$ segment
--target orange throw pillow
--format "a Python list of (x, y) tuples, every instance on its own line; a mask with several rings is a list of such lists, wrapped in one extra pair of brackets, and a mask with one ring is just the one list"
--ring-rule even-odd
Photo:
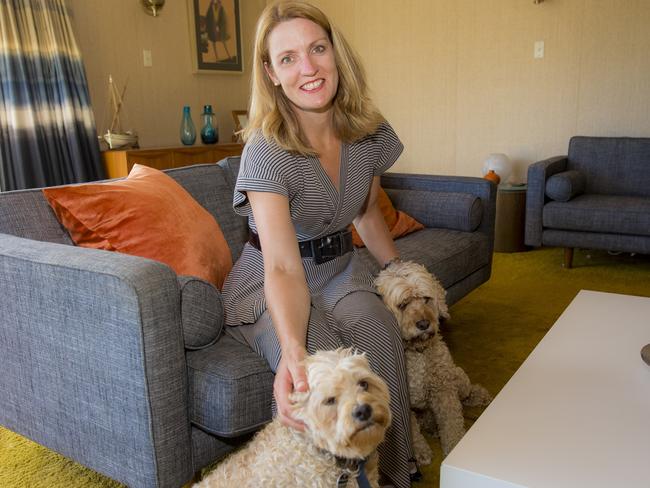
[(204, 208), (177, 182), (161, 171), (136, 163), (126, 179), (112, 182), (69, 186), (43, 189), (44, 194), (60, 222), (65, 226), (74, 242), (79, 246), (120, 252), (156, 260), (169, 265), (177, 274), (194, 276), (204, 279), (221, 289), (226, 276), (232, 267), (231, 253), (220, 227), (212, 215)]
[[(378, 204), (385, 221), (390, 232), (392, 238), (395, 239), (424, 228), (424, 225), (405, 213), (396, 209), (395, 208), (383, 188), (379, 188)], [(352, 237), (354, 246), (359, 247), (365, 247), (364, 243), (353, 225), (351, 225)]]

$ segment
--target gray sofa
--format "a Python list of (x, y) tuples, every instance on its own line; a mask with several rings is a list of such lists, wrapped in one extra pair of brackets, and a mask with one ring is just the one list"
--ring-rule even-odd
[[(0, 424), (131, 487), (177, 487), (190, 480), (196, 471), (223, 456), (270, 419), (273, 375), (262, 358), (222, 333), (220, 296), (205, 304), (187, 291), (188, 277), (179, 277), (164, 264), (143, 258), (74, 246), (39, 190), (0, 193), (0, 415)], [(404, 257), (426, 263), (448, 289), (451, 304), (488, 279), (491, 273), (496, 188), (490, 182), (474, 178), (387, 174), (382, 181), (396, 204), (428, 227), (397, 241)], [(230, 158), (217, 164), (198, 165), (166, 171), (217, 219), (236, 260), (247, 238), (247, 222), (231, 210), (233, 188), (240, 158)], [(216, 308), (219, 316), (211, 326), (215, 337), (204, 345), (188, 344), (186, 321), (209, 321)]]
[(557, 246), (565, 248), (564, 266), (572, 267), (573, 248), (581, 248), (650, 254), (650, 138), (602, 137), (577, 136), (570, 139), (568, 155), (555, 157), (532, 164), (528, 169), (525, 242), (529, 246)]

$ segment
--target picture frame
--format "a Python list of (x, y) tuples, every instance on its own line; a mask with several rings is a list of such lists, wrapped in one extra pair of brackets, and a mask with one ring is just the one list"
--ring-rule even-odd
[(248, 110), (233, 110), (232, 115), (234, 123), (234, 127), (232, 139), (233, 142), (242, 142), (241, 132), (245, 129), (248, 122)]
[(240, 0), (186, 0), (188, 7), (189, 31), (193, 73), (222, 74), (226, 73), (239, 74), (243, 73), (242, 45), (240, 7)]

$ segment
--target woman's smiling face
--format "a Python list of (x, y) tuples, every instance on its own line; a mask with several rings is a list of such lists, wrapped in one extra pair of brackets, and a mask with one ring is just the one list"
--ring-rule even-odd
[(268, 38), (269, 63), (265, 64), (266, 71), (275, 85), (279, 83), (285, 94), (297, 110), (307, 112), (325, 112), (330, 109), (338, 87), (338, 74), (333, 47), (325, 30), (317, 24), (307, 19), (297, 18), (279, 24), (273, 29)]

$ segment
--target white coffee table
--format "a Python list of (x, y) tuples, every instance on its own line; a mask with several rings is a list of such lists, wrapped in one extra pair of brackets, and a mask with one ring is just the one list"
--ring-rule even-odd
[(640, 349), (650, 341), (650, 298), (586, 291), (582, 290), (576, 297), (539, 344), (443, 463), (441, 467), (441, 488), (484, 488), (507, 487), (551, 488), (650, 488), (650, 367), (641, 360)]

